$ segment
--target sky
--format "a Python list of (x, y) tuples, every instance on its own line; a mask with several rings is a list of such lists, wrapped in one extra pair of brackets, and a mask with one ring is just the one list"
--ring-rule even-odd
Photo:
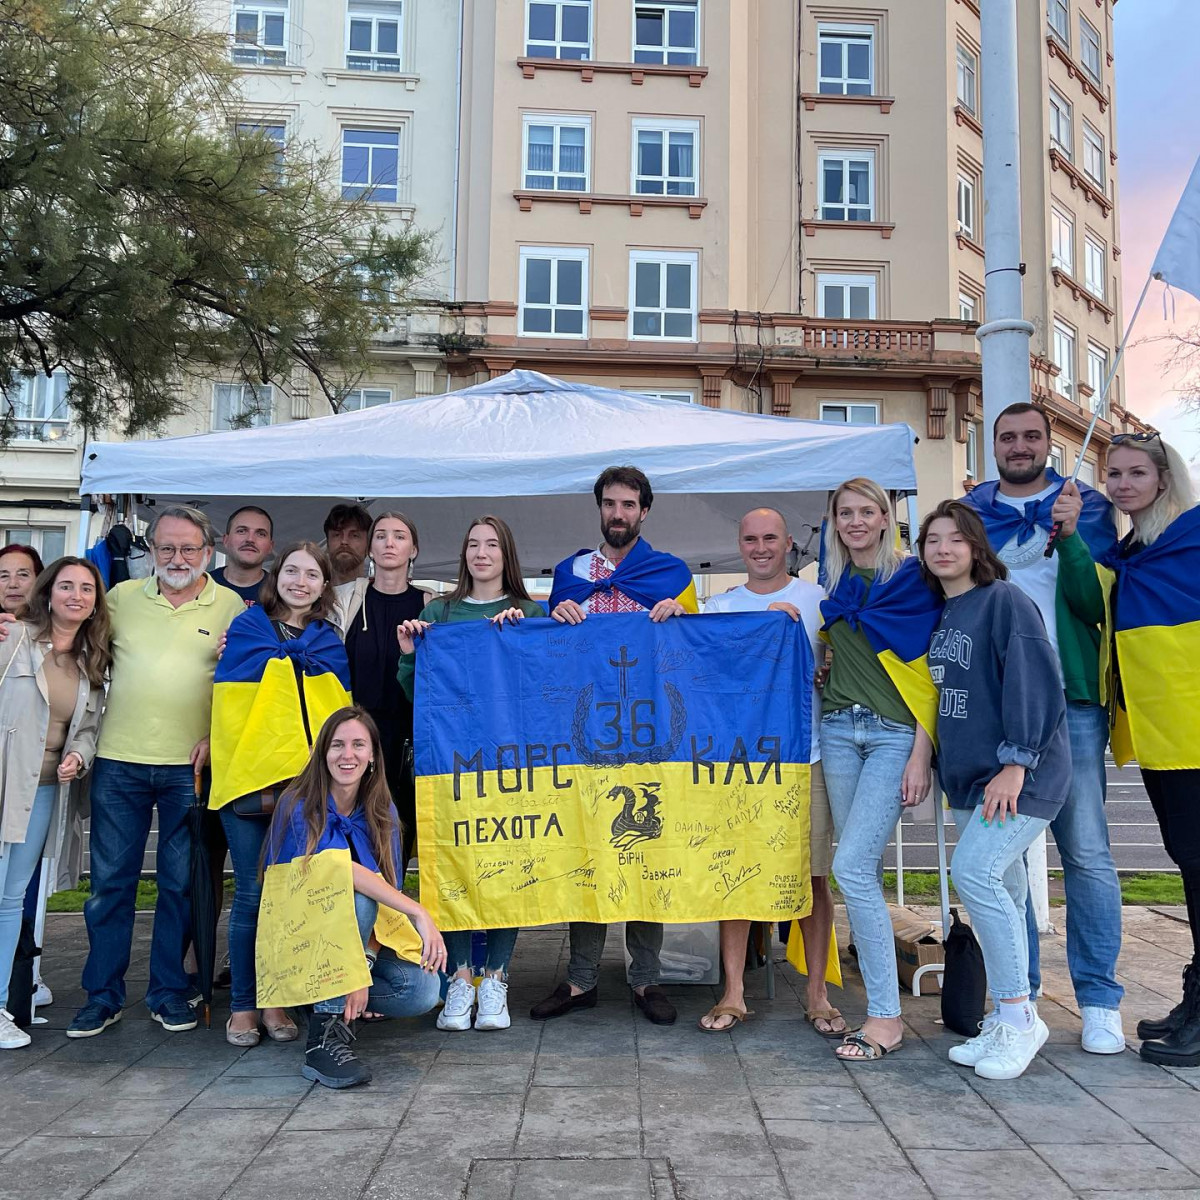
[[(1113, 11), (1122, 284), (1125, 322), (1131, 316), (1159, 244), (1200, 151), (1200, 0), (1120, 0)], [(1178, 333), (1200, 325), (1200, 301), (1177, 290), (1164, 303), (1164, 284), (1153, 281), (1125, 352), (1125, 395), (1127, 408), (1155, 425), (1191, 460), (1193, 476), (1200, 479), (1200, 411), (1187, 409), (1180, 403), (1181, 374), (1164, 369), (1165, 346), (1152, 340), (1174, 328)]]

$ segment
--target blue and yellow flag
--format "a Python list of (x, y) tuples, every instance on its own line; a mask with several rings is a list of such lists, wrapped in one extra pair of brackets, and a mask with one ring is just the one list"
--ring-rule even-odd
[(935, 743), (939, 692), (929, 672), (927, 654), (932, 636), (939, 622), (944, 602), (924, 581), (917, 558), (907, 556), (888, 581), (868, 583), (847, 565), (835, 587), (821, 605), (825, 631), (838, 620), (845, 620), (852, 629), (860, 629), (914, 717)]
[[(371, 985), (355, 908), (352, 863), (356, 862), (380, 874), (365, 815), (360, 807), (348, 815), (339, 814), (332, 798), (327, 799), (325, 827), (311, 856), (307, 854), (308, 832), (301, 805), (287, 799), (275, 814), (265, 848), (265, 870), (256, 941), (257, 1004), (261, 1007), (284, 1007), (311, 1004), (341, 996)], [(420, 962), (422, 945), (416, 930), (404, 915), (380, 904), (374, 927), (375, 937), (407, 961)], [(399, 827), (393, 822), (392, 840), (393, 862), (400, 863)]]
[(729, 918), (773, 921), (806, 915), (812, 907), (808, 841), (812, 651), (802, 627), (782, 613), (728, 614), (654, 622), (643, 613), (599, 616), (575, 627), (535, 618), (502, 629), (481, 621), (432, 627), (417, 652), (415, 739), (422, 900), (444, 930), (536, 925), (569, 920), (610, 923), (633, 919), (677, 923)]
[[(1115, 760), (1121, 765), (1135, 758), (1141, 767), (1157, 770), (1200, 769), (1200, 507), (1193, 507), (1177, 517), (1156, 541), (1124, 558), (1116, 548), (1099, 559), (1116, 646), (1120, 690), (1112, 701), (1111, 744)], [(1107, 639), (1102, 650), (1102, 660), (1110, 658)], [(1110, 662), (1102, 661), (1102, 670), (1112, 667)]]
[(590, 553), (588, 549), (582, 549), (556, 566), (549, 604), (550, 611), (563, 600), (571, 600), (581, 604), (598, 592), (618, 590), (649, 610), (664, 599), (677, 599), (688, 613), (698, 613), (698, 603), (692, 573), (683, 560), (667, 553), (654, 550), (644, 538), (639, 538), (611, 576), (601, 580), (586, 580), (574, 574), (573, 564), (578, 555)]
[[(298, 638), (281, 642), (269, 617), (260, 606), (253, 606), (237, 616), (229, 627), (226, 646), (214, 676), (211, 736), (212, 786), (209, 808), (218, 810), (236, 798), (293, 779), (307, 764), (312, 740), (330, 714), (349, 704), (349, 666), (344, 646), (333, 625), (321, 620), (310, 623)], [(303, 708), (297, 678), (297, 665), (303, 680)]]

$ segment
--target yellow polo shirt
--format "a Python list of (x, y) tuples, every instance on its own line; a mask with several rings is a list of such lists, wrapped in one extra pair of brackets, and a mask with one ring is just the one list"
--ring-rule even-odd
[(196, 743), (210, 735), (213, 680), (219, 637), (246, 606), (238, 594), (217, 584), (209, 575), (199, 596), (175, 609), (160, 593), (156, 576), (145, 580), (130, 580), (119, 584), (106, 593), (112, 628), (112, 669), (97, 754), (103, 758), (149, 765), (186, 765)]

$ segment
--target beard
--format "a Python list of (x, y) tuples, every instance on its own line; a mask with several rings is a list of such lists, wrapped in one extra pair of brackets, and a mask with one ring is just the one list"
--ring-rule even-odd
[(159, 583), (174, 591), (185, 591), (196, 583), (204, 574), (207, 569), (207, 561), (194, 566), (174, 567), (167, 565), (156, 565), (155, 573)]
[(337, 573), (344, 576), (350, 575), (358, 571), (362, 567), (366, 555), (360, 556), (353, 549), (343, 548), (334, 552), (331, 557), (332, 565)]
[(614, 518), (602, 524), (602, 534), (606, 543), (614, 549), (621, 549), (631, 544), (640, 535), (641, 521), (636, 521), (630, 525), (620, 519)]
[(1039, 460), (1035, 457), (1028, 466), (1016, 466), (1010, 467), (997, 462), (997, 470), (1000, 477), (1003, 481), (1020, 485), (1026, 484), (1034, 481), (1046, 470), (1047, 458)]

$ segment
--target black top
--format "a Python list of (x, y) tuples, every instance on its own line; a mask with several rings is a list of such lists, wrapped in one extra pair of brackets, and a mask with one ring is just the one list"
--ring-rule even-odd
[(355, 701), (374, 715), (385, 714), (404, 731), (404, 736), (411, 736), (412, 709), (397, 680), (400, 652), (395, 628), (404, 621), (418, 618), (424, 606), (424, 592), (411, 586), (400, 594), (384, 594), (369, 585), (365, 592), (363, 606), (354, 617), (345, 636), (351, 676), (351, 691)]
[(253, 585), (238, 585), (225, 579), (225, 567), (219, 567), (208, 572), (214, 580), (220, 585), (238, 594), (248, 606), (258, 603), (259, 595), (263, 580)]

